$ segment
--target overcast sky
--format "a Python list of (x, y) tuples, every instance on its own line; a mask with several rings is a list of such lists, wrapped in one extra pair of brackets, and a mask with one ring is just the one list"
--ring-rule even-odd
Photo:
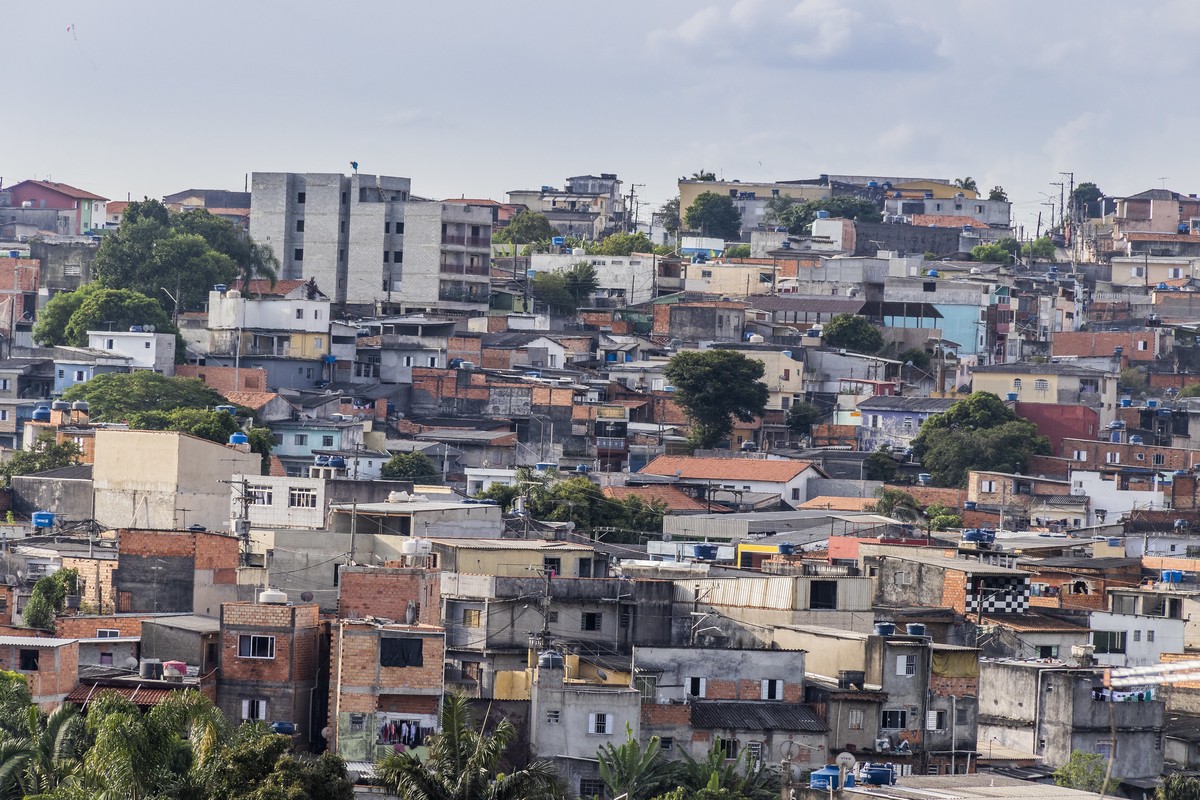
[(0, 21), (8, 77), (0, 136), (0, 173), (7, 185), (32, 176), (62, 181), (117, 199), (199, 188), (241, 189), (245, 173), (256, 171), (348, 172), (351, 159), (365, 172), (409, 176), (418, 195), (504, 198), (505, 190), (561, 183), (567, 175), (614, 172), (654, 206), (675, 195), (675, 179), (705, 167), (730, 180), (787, 180), (828, 173), (974, 177), (983, 190), (1000, 183), (1009, 191), (1019, 223), (1031, 224), (1063, 170), (1119, 196), (1163, 185), (1181, 192), (1200, 192), (1200, 161), (1188, 153), (1200, 112), (1193, 95), (1200, 16), (1189, 2), (928, 2), (609, 0), (598, 2), (317, 2), (299, 0), (60, 2), (5, 3)]

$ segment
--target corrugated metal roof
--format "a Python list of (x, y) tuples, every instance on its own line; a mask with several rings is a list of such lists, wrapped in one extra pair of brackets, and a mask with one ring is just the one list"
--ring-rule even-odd
[[(66, 701), (81, 704), (101, 693), (109, 691), (118, 693), (123, 697), (130, 700), (137, 705), (146, 706), (156, 705), (177, 690), (170, 689), (153, 689), (136, 686), (131, 687), (102, 685), (98, 684), (80, 684), (66, 696)], [(188, 688), (195, 689), (194, 685), (187, 685), (181, 684), (180, 689)]]
[(808, 706), (767, 700), (769, 701), (710, 701), (693, 702), (691, 709), (691, 722), (693, 727), (703, 729), (758, 731), (789, 731), (813, 733), (826, 733), (827, 727)]
[(76, 639), (33, 636), (0, 636), (0, 646), (13, 646), (35, 648), (52, 648), (59, 647), (76, 642)]

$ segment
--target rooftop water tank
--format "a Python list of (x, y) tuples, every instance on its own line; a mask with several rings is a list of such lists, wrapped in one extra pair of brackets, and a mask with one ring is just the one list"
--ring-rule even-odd
[(417, 544), (415, 539), (411, 538), (406, 538), (401, 543), (401, 554), (408, 556), (415, 555), (417, 552)]
[(214, 407), (214, 411), (220, 412), (227, 413), (232, 415), (236, 413), (236, 407), (232, 405), (222, 404)]
[(159, 659), (143, 658), (139, 666), (139, 676), (144, 679), (150, 679), (154, 680), (161, 679), (163, 674), (163, 667), (162, 663)]
[(260, 592), (258, 596), (258, 600), (260, 604), (286, 605), (287, 601), (287, 594), (281, 591), (274, 589), (267, 589)]
[(935, 278), (939, 277), (939, 272), (935, 269), (930, 269), (926, 275), (931, 278)]
[(922, 485), (930, 485), (932, 478), (931, 474), (925, 473), (920, 473), (918, 476), (918, 482)]
[(895, 632), (895, 627), (894, 623), (882, 622), (877, 622), (874, 626), (874, 631), (877, 636), (892, 636)]
[(1135, 444), (1140, 445), (1144, 443), (1143, 437), (1135, 434), (1136, 435), (1130, 435), (1128, 440), (1130, 444)]
[(222, 293), (226, 292), (228, 288), (226, 284), (215, 284), (213, 287), (213, 291)]
[(289, 736), (296, 734), (296, 725), (292, 722), (276, 721), (271, 724), (271, 728), (274, 733)]
[(241, 431), (237, 431), (230, 435), (228, 443), (232, 445), (248, 444), (249, 440), (247, 435)]
[(906, 625), (906, 633), (910, 636), (926, 636), (926, 627), (924, 624), (916, 623), (910, 623)]
[(565, 660), (560, 652), (547, 650), (539, 654), (538, 661), (538, 667), (541, 669), (565, 669)]
[(55, 516), (54, 512), (44, 511), (38, 511), (31, 515), (32, 524), (34, 528), (45, 529), (53, 528)]
[(74, 401), (71, 405), (71, 409), (74, 411), (86, 412), (89, 411), (89, 404), (85, 401), (80, 400), (78, 401)]
[(1120, 398), (1120, 407), (1125, 408), (1131, 407), (1131, 398)]
[(40, 406), (35, 408), (32, 414), (32, 420), (35, 422), (49, 422), (51, 413), (51, 409), (47, 406)]
[(829, 219), (830, 215), (829, 211), (823, 210), (818, 210), (816, 213), (816, 219)]
[(59, 400), (54, 400), (51, 405), (51, 409), (57, 411), (66, 411), (70, 409), (70, 405), (67, 401)]

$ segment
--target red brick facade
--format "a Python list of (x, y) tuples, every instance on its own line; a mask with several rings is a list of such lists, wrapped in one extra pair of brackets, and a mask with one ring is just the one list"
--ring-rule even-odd
[(266, 370), (259, 368), (186, 365), (177, 365), (175, 371), (177, 377), (198, 378), (223, 396), (231, 392), (265, 392), (268, 388)]
[(412, 568), (344, 567), (339, 572), (339, 585), (338, 616), (344, 619), (357, 619), (372, 617), (405, 622), (409, 599), (415, 601), (418, 607), (417, 623), (437, 626), (441, 621), (440, 573), (433, 570)]

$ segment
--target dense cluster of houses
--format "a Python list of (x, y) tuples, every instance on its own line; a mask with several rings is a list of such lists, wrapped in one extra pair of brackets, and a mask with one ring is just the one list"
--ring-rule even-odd
[[(303, 750), (339, 752), (364, 776), (382, 754), (424, 748), (445, 692), (462, 692), (520, 728), (530, 757), (552, 759), (576, 796), (603, 793), (595, 755), (602, 744), (656, 738), (667, 758), (703, 757), (713, 746), (758, 766), (788, 757), (813, 769), (848, 751), (858, 761), (889, 761), (904, 775), (994, 774), (1041, 781), (1078, 751), (1103, 754), (1131, 792), (1152, 789), (1165, 769), (1200, 768), (1200, 685), (1147, 677), (1117, 689), (1110, 672), (1187, 661), (1200, 643), (1197, 461), (1200, 401), (1193, 403), (1200, 200), (1157, 189), (1076, 210), (1055, 236), (1057, 260), (971, 261), (971, 249), (1013, 237), (1009, 204), (938, 179), (843, 175), (780, 183), (680, 180), (681, 208), (708, 191), (734, 200), (750, 256), (726, 258), (727, 242), (681, 233), (670, 252), (596, 256), (560, 243), (530, 254), (491, 239), (522, 209), (542, 213), (562, 236), (589, 240), (636, 227), (615, 175), (582, 176), (496, 200), (423, 200), (403, 177), (256, 172), (247, 193), (192, 189), (163, 199), (176, 212), (205, 208), (272, 246), (281, 263), (278, 279), (213, 286), (205, 308), (180, 315), (186, 363), (176, 363), (174, 336), (152, 330), (88, 331), (89, 347), (33, 347), (29, 330), (49, 297), (89, 282), (98, 241), (119, 222), (124, 205), (66, 185), (30, 180), (0, 190), (0, 291), (0, 446), (29, 449), (41, 433), (80, 445), (80, 464), (11, 479), (9, 524), (0, 526), (0, 667), (25, 673), (38, 704), (86, 703), (108, 688), (147, 708), (184, 686), (205, 691), (231, 719), (271, 721)], [(145, 370), (201, 380), (272, 431), (269, 475), (241, 437), (226, 443), (90, 420), (88, 406), (57, 398), (100, 373)], [(1051, 442), (1021, 474), (973, 469), (962, 487), (935, 487), (910, 449), (924, 422), (975, 390), (993, 393)], [(676, 352), (731, 349), (763, 365), (767, 407), (713, 450), (695, 451), (665, 368)], [(661, 528), (607, 536), (477, 498), (497, 484), (522, 490), (530, 481), (586, 480), (604, 504), (638, 498), (663, 515)], [(813, 201), (842, 195), (878, 203), (880, 223), (819, 215), (804, 236), (771, 226), (772, 200)], [(596, 287), (572, 314), (540, 304), (529, 289), (536, 276), (583, 262), (595, 268)], [(38, 578), (73, 569), (78, 582), (52, 633), (24, 626), (22, 613)], [(843, 314), (867, 318), (885, 343), (870, 354), (825, 343), (825, 326)], [(879, 507), (885, 489), (952, 511), (960, 523), (945, 531)], [(424, 483), (381, 477), (393, 455), (423, 452), (440, 478)], [(883, 449), (896, 465), (891, 483), (869, 479), (870, 457)], [(796, 403), (816, 407), (822, 418), (805, 432), (788, 422)], [(662, 242), (658, 219), (645, 232)]]

